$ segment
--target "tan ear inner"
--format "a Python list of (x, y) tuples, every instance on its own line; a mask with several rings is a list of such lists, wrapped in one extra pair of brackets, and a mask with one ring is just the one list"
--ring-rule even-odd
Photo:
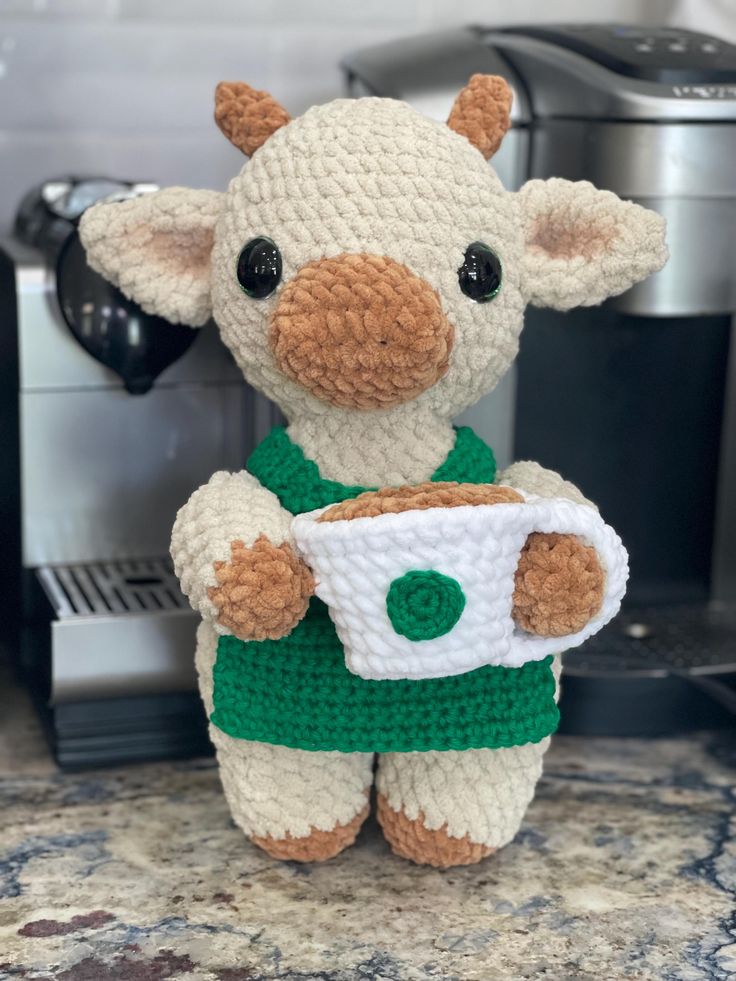
[(243, 82), (221, 82), (216, 86), (214, 118), (219, 128), (228, 139), (246, 155), (251, 156), (275, 131), (288, 123), (291, 118), (286, 110), (267, 92), (255, 89)]
[(457, 96), (446, 124), (454, 131), (464, 136), (488, 159), (497, 151), (505, 134), (510, 126), (510, 116), (513, 94), (506, 80), (500, 76), (479, 74), (475, 74)]

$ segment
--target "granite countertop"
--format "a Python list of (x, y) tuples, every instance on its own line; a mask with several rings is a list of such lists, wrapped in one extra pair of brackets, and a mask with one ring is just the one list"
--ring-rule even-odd
[(736, 853), (735, 814), (736, 733), (705, 734), (695, 738), (648, 741), (557, 737), (547, 757), (546, 775), (516, 842), (476, 867), (443, 872), (419, 868), (392, 856), (373, 823), (362, 833), (356, 846), (326, 865), (279, 864), (248, 844), (230, 820), (212, 760), (135, 766), (67, 775), (54, 768), (26, 698), (7, 681), (0, 688), (0, 790), (3, 799), (0, 839), (0, 978), (72, 981), (254, 981), (292, 978), (301, 981), (411, 981), (415, 979), (587, 981), (630, 979), (700, 980), (736, 978)]

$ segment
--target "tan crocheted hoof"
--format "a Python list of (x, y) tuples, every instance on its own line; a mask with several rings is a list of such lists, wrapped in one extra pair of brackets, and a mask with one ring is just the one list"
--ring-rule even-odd
[(347, 824), (337, 824), (332, 831), (324, 831), (313, 828), (309, 835), (302, 837), (293, 837), (288, 833), (284, 838), (278, 839), (268, 836), (251, 836), (250, 840), (273, 858), (286, 861), (308, 862), (321, 862), (333, 858), (354, 843), (358, 833), (370, 810), (370, 806), (367, 802), (363, 809)]
[(403, 810), (397, 812), (391, 808), (384, 796), (379, 794), (377, 800), (377, 816), (385, 837), (394, 854), (418, 864), (427, 865), (442, 869), (457, 866), (475, 864), (493, 853), (496, 849), (472, 841), (467, 835), (462, 838), (455, 838), (448, 835), (445, 829), (446, 825), (436, 830), (427, 829), (424, 825), (422, 813), (415, 819), (408, 818)]

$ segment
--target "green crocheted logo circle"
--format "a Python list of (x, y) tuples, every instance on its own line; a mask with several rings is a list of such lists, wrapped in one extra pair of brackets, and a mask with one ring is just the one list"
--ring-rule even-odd
[(449, 632), (457, 623), (464, 609), (466, 598), (461, 586), (456, 580), (434, 570), (413, 570), (392, 581), (386, 599), (387, 614), (395, 631), (413, 641), (433, 639)]

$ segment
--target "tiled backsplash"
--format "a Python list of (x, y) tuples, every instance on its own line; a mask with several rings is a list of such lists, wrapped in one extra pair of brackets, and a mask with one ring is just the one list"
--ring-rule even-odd
[(216, 131), (211, 119), (214, 83), (223, 78), (243, 79), (271, 91), (294, 113), (342, 93), (338, 61), (346, 51), (398, 35), (424, 32), (460, 24), (584, 19), (656, 22), (667, 17), (668, 0), (579, 0), (518, 0), (512, 6), (473, 0), (340, 0), (26, 0), (0, 0), (0, 229), (7, 228), (21, 194), (40, 179), (70, 173), (105, 174), (170, 183), (223, 187), (239, 166), (242, 158)]

